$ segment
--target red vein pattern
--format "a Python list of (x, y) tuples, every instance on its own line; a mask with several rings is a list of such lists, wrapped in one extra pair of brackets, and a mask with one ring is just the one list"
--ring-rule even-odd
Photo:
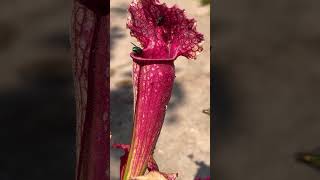
[(127, 26), (130, 30), (130, 34), (138, 40), (143, 48), (141, 53), (132, 53), (131, 56), (133, 60), (133, 80), (134, 102), (134, 128), (129, 152), (125, 148), (125, 153), (121, 158), (120, 172), (121, 176), (121, 180), (127, 180), (145, 175), (146, 169), (149, 168), (151, 174), (159, 174), (168, 180), (173, 180), (177, 178), (177, 173), (169, 174), (160, 172), (153, 158), (151, 159), (155, 147), (163, 124), (166, 111), (171, 95), (175, 77), (175, 73), (174, 60), (180, 56), (184, 56), (189, 59), (196, 59), (197, 54), (203, 50), (201, 44), (204, 39), (203, 35), (196, 30), (196, 20), (187, 18), (184, 10), (179, 9), (177, 6), (169, 7), (164, 3), (161, 4), (159, 0), (133, 0), (128, 9), (130, 16), (127, 22)]
[(140, 64), (134, 61), (133, 68), (133, 77), (135, 96), (135, 105), (134, 128), (134, 134), (130, 150), (129, 157), (134, 157), (126, 164), (126, 173), (132, 177), (143, 175), (147, 166), (149, 158), (152, 154), (160, 133), (164, 120), (166, 109), (170, 99), (175, 76), (175, 71), (173, 61), (167, 61), (164, 63), (146, 63)]
[(71, 22), (71, 41), (73, 65), (74, 82), (75, 88), (76, 110), (76, 116), (77, 120), (76, 127), (76, 180), (105, 180), (109, 179), (109, 145), (110, 141), (109, 134), (109, 65), (109, 13), (109, 6), (104, 9), (100, 6), (101, 2), (108, 4), (104, 1), (81, 1), (83, 2), (74, 1)]
[(196, 21), (193, 19), (188, 19), (185, 14), (185, 10), (179, 9), (176, 5), (169, 7), (164, 3), (162, 3), (158, 0), (133, 0), (128, 9), (130, 15), (128, 19), (127, 26), (130, 30), (130, 34), (140, 42), (143, 48), (143, 54), (140, 56), (147, 59), (151, 57), (161, 59), (176, 58), (179, 56), (184, 56), (190, 59), (196, 59), (197, 54), (203, 50), (202, 45), (204, 38), (203, 34), (199, 33), (196, 28)]

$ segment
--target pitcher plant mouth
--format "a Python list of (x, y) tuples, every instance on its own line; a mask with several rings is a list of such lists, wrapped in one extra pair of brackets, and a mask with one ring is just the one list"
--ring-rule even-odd
[(130, 56), (133, 60), (135, 62), (140, 64), (141, 63), (145, 63), (149, 64), (154, 63), (154, 64), (159, 63), (172, 62), (176, 60), (177, 59), (177, 55), (172, 56), (174, 57), (162, 58), (158, 58), (148, 57), (144, 57), (140, 55), (135, 54), (137, 53), (132, 52), (131, 54), (130, 52)]

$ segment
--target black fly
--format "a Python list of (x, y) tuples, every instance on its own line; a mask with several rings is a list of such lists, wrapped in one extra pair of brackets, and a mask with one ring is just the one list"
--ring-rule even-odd
[(163, 24), (164, 20), (164, 16), (160, 16), (158, 17), (156, 22), (157, 26), (161, 26)]

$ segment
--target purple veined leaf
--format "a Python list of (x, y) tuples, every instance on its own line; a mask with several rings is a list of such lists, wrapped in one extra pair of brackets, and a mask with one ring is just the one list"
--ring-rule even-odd
[[(178, 56), (184, 56), (189, 59), (196, 59), (197, 54), (202, 51), (202, 43), (204, 39), (203, 35), (197, 32), (195, 19), (187, 19), (184, 10), (179, 9), (177, 6), (169, 7), (165, 4), (161, 4), (158, 0), (133, 0), (128, 9), (130, 16), (128, 19), (127, 26), (130, 30), (130, 34), (138, 40), (142, 46), (142, 52), (138, 51), (133, 51), (130, 55), (133, 60), (133, 80), (134, 102), (134, 128), (130, 148), (125, 150), (125, 154), (121, 158), (120, 172), (121, 180), (140, 179), (151, 179), (157, 177), (169, 180), (177, 178), (177, 173), (167, 174), (160, 171), (153, 158), (153, 152), (159, 136), (163, 124), (166, 111), (171, 95), (175, 77), (175, 69), (174, 62)], [(145, 175), (147, 169), (149, 169), (149, 173)]]
[(106, 1), (94, 1), (74, 1), (73, 6), (71, 28), (71, 41), (75, 92), (76, 108), (76, 180), (100, 180), (109, 179), (109, 145), (110, 141), (109, 128), (109, 57), (109, 20), (108, 7), (96, 9), (101, 2), (108, 4)]
[(97, 14), (104, 16), (105, 15), (109, 14), (110, 10), (110, 3), (108, 1), (104, 0), (77, 0), (82, 4), (86, 6), (86, 8), (87, 8), (96, 13)]

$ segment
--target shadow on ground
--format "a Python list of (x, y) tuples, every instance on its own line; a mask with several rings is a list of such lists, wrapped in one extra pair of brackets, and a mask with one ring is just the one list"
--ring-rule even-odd
[(124, 33), (125, 33), (123, 28), (116, 26), (115, 26), (111, 28), (110, 32), (111, 36), (109, 37), (111, 37), (110, 42), (110, 49), (111, 55), (110, 59), (112, 62), (113, 58), (112, 59), (113, 55), (114, 51), (112, 51), (113, 47), (114, 47), (116, 42), (120, 39), (124, 38), (125, 37)]
[(69, 37), (68, 32), (71, 7), (71, 2), (61, 0), (51, 1), (41, 1), (37, 0), (32, 3), (19, 0), (20, 1), (4, 1), (0, 9), (2, 14), (0, 18), (0, 68), (1, 73), (0, 80), (0, 117), (1, 121), (0, 130), (1, 153), (0, 158), (0, 180), (18, 180), (22, 179), (39, 180), (67, 180), (74, 179), (75, 169), (75, 105), (74, 100), (71, 61), (69, 54)]
[(0, 90), (0, 117), (1, 121), (0, 132), (1, 150), (0, 163), (0, 180), (20, 179), (47, 180), (67, 180), (74, 179), (74, 167), (75, 121), (75, 116), (73, 90), (73, 86), (70, 61), (66, 59), (59, 61), (48, 60), (40, 64), (35, 64), (20, 71), (21, 77), (25, 83), (22, 87), (11, 90)]
[[(112, 51), (113, 48), (117, 42), (121, 39), (125, 37), (125, 27), (113, 26), (112, 28), (111, 26), (110, 32), (111, 36), (110, 37), (110, 49), (111, 55), (110, 59), (111, 61), (115, 58), (112, 58), (113, 56), (114, 51)], [(111, 7), (110, 10), (111, 14), (114, 14), (120, 17), (126, 18), (127, 10), (127, 9), (123, 7), (126, 7), (127, 5), (123, 4), (125, 5), (123, 5), (119, 7)]]
[(191, 155), (188, 155), (188, 158), (194, 162), (198, 167), (197, 171), (194, 177), (194, 179), (199, 178), (205, 178), (210, 176), (210, 166), (205, 163), (204, 161), (200, 161), (194, 160), (194, 158), (193, 154), (189, 154)]

